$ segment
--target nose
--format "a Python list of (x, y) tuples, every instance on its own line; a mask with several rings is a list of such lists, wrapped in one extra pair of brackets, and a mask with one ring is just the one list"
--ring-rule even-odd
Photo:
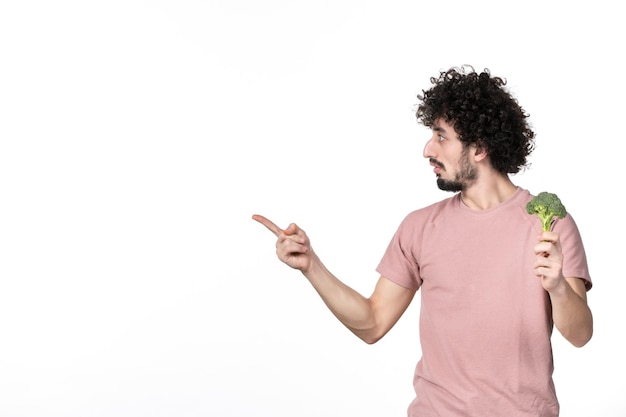
[(427, 141), (424, 147), (423, 154), (424, 158), (430, 159), (431, 158), (435, 158), (436, 156), (435, 152), (434, 151), (435, 146), (434, 145), (434, 141), (437, 135), (433, 135), (429, 141)]

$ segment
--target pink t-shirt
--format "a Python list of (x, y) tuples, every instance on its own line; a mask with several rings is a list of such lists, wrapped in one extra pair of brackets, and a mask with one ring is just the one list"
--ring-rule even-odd
[[(507, 201), (489, 210), (479, 211), (470, 209), (462, 203), (459, 194), (409, 214), (400, 225), (377, 269), (382, 276), (404, 287), (421, 290), (420, 335), (422, 356), (416, 367), (414, 381), (416, 397), (407, 410), (410, 417), (556, 417), (560, 412), (552, 378), (553, 362), (550, 337), (553, 329), (549, 296), (533, 272), (534, 250), (542, 226), (538, 218), (527, 213), (524, 206), (533, 196), (526, 190), (519, 188), (514, 196)], [(584, 248), (576, 225), (570, 214), (557, 222), (554, 229), (560, 236), (564, 256), (563, 273), (565, 277), (578, 277), (584, 280), (588, 290), (591, 285)]]

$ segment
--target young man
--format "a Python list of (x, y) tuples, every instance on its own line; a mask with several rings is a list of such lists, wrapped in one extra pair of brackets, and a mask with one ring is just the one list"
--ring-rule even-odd
[(553, 362), (550, 337), (554, 326), (573, 346), (584, 346), (592, 336), (592, 315), (585, 296), (591, 285), (584, 248), (575, 222), (569, 214), (556, 222), (552, 232), (542, 232), (539, 218), (526, 212), (525, 206), (534, 196), (513, 184), (509, 177), (527, 165), (527, 158), (534, 148), (534, 134), (527, 122), (528, 116), (506, 89), (504, 79), (491, 76), (488, 70), (478, 74), (470, 67), (450, 69), (431, 79), (432, 87), (419, 96), (417, 118), (433, 132), (424, 149), (424, 155), (433, 167), (439, 188), (456, 193), (452, 197), (408, 214), (393, 237), (377, 269), (381, 275), (371, 296), (366, 298), (344, 284), (327, 269), (313, 251), (306, 233), (294, 223), (283, 230), (261, 215), (252, 216), (277, 236), (277, 255), (280, 260), (303, 273), (339, 320), (366, 343), (375, 343), (387, 333), (407, 308), (417, 290), (421, 289), (420, 335), (422, 356), (415, 370), (414, 385), (416, 395), (407, 412), (410, 417), (522, 417), (556, 417), (560, 412), (552, 378)]

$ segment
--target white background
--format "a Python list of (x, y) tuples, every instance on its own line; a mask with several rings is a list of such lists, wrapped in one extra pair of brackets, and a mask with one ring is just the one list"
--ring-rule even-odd
[(281, 264), (274, 256), (274, 236), (249, 217), (260, 212), (284, 227), (295, 221), (308, 232), (317, 251), (331, 271), (368, 296), (378, 276), (374, 270), (399, 221), (410, 211), (449, 196), (436, 188), (432, 172), (421, 152), (430, 132), (415, 122), (413, 107), (430, 77), (451, 66), (470, 64), (504, 78), (530, 116), (538, 138), (531, 168), (513, 179), (531, 192), (556, 191), (578, 223), (584, 239), (595, 287), (588, 295), (595, 318), (595, 337), (582, 350), (569, 346), (554, 332), (555, 379), (564, 417), (626, 417), (623, 377), (626, 371), (622, 340), (624, 312), (623, 248), (624, 224), (619, 207), (623, 172), (624, 24), (616, 2), (359, 1), (4, 1), (0, 8), (0, 415), (5, 417), (196, 416), (403, 416), (412, 397), (412, 372), (420, 353), (417, 335), (419, 296), (394, 329), (377, 345), (367, 346), (340, 325), (300, 274)]

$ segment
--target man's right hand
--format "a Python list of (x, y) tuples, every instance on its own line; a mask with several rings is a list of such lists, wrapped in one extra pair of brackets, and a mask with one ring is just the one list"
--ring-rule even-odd
[(287, 265), (304, 273), (308, 271), (315, 256), (310, 244), (310, 241), (306, 233), (295, 224), (290, 224), (284, 231), (271, 221), (263, 216), (255, 214), (252, 219), (262, 224), (277, 237), (276, 248), (276, 253), (279, 259)]

